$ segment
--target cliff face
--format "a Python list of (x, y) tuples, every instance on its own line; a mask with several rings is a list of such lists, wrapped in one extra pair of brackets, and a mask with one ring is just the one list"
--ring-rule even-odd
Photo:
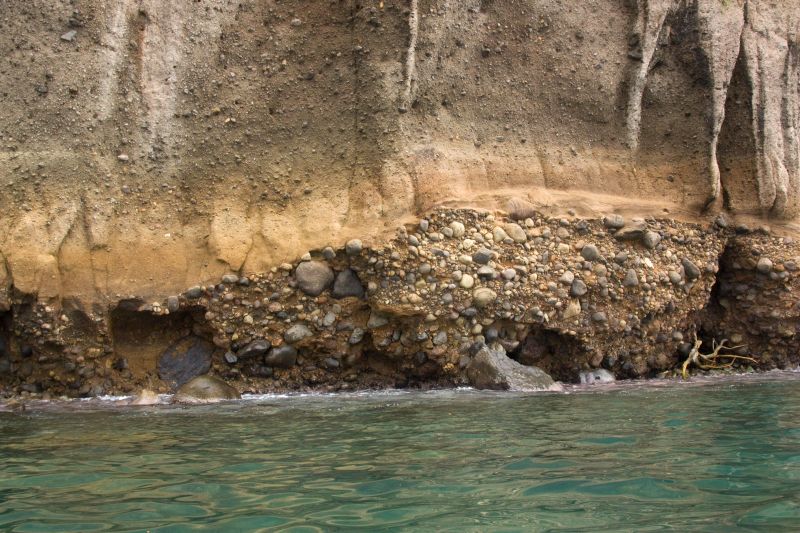
[(0, 307), (18, 319), (33, 301), (103, 323), (120, 300), (135, 296), (149, 302), (218, 280), (224, 273), (258, 274), (309, 251), (358, 237), (371, 244), (384, 243), (395, 227), (438, 205), (505, 208), (510, 200), (558, 214), (570, 209), (589, 217), (612, 211), (634, 216), (665, 214), (693, 223), (705, 212), (725, 209), (739, 218), (768, 216), (792, 233), (800, 205), (799, 64), (800, 9), (794, 0), (507, 0), (281, 0), (15, 0), (0, 3), (0, 95), (0, 185)]
[(257, 272), (316, 247), (355, 236), (378, 239), (404, 217), (443, 202), (493, 207), (513, 196), (580, 209), (633, 207), (645, 212), (666, 207), (690, 217), (709, 203), (723, 204), (735, 212), (794, 218), (798, 205), (798, 7), (794, 1), (724, 0), (594, 0), (565, 4), (559, 1), (276, 1), (34, 0), (0, 5), (3, 109), (0, 113), (0, 179), (3, 185), (0, 247), (15, 289), (45, 299), (115, 300), (120, 294), (163, 295), (232, 271)]

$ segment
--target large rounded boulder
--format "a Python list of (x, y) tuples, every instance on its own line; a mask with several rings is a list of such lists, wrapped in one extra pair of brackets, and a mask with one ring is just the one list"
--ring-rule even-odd
[(180, 387), (173, 398), (173, 403), (190, 404), (199, 404), (214, 403), (222, 401), (239, 399), (242, 397), (235, 388), (229, 385), (224, 381), (214, 376), (206, 375), (194, 378)]
[(504, 349), (498, 343), (491, 346), (485, 346), (481, 348), (467, 367), (466, 372), (471, 385), (478, 389), (525, 391), (562, 391), (563, 387), (554, 381), (551, 376), (537, 367), (522, 365), (507, 356)]
[(212, 343), (202, 338), (193, 335), (189, 335), (180, 339), (168, 347), (159, 357), (157, 369), (160, 378), (172, 387), (179, 387), (193, 378), (209, 372), (214, 347)]
[(332, 284), (334, 280), (334, 272), (326, 263), (318, 261), (307, 261), (299, 264), (295, 270), (295, 277), (297, 284), (301, 291), (310, 296), (318, 296)]

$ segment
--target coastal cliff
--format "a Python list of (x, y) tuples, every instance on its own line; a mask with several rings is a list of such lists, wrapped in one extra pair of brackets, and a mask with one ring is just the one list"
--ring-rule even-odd
[[(0, 131), (0, 380), (11, 392), (48, 390), (78, 394), (174, 385), (163, 361), (192, 351), (190, 374), (210, 369), (246, 389), (461, 383), (476, 342), (498, 341), (515, 359), (542, 367), (559, 379), (576, 380), (578, 372), (602, 366), (627, 377), (649, 376), (676, 367), (695, 334), (707, 343), (727, 337), (766, 367), (797, 365), (795, 266), (800, 174), (799, 7), (790, 0), (595, 0), (567, 3), (548, 0), (266, 1), (36, 0), (1, 4)], [(328, 281), (316, 295), (302, 289), (302, 264), (313, 264)], [(482, 248), (489, 252), (486, 264), (459, 261)], [(347, 255), (344, 246), (357, 238), (364, 250)], [(342, 283), (357, 293), (336, 298), (336, 283)], [(464, 236), (445, 235), (452, 222), (464, 226)], [(286, 332), (300, 324), (302, 337), (289, 342)], [(632, 240), (616, 239), (618, 231), (640, 231)], [(594, 260), (581, 256), (585, 244), (597, 248)], [(624, 221), (620, 227), (603, 226), (614, 214)], [(516, 240), (505, 228), (513, 222), (522, 232)]]

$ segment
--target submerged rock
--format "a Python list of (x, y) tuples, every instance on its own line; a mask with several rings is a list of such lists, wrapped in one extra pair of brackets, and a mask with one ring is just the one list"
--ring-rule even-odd
[(237, 390), (219, 378), (209, 375), (203, 375), (195, 378), (181, 386), (173, 397), (173, 403), (196, 404), (213, 403), (228, 400), (240, 399), (241, 397)]
[(209, 371), (214, 347), (212, 343), (202, 338), (193, 335), (189, 335), (180, 339), (168, 347), (158, 359), (158, 376), (173, 387), (180, 386), (196, 376), (202, 375)]
[(580, 372), (579, 376), (581, 384), (591, 385), (601, 383), (610, 383), (616, 381), (614, 374), (607, 370), (603, 369), (597, 369), (592, 371)]
[(143, 389), (131, 400), (130, 405), (136, 406), (140, 406), (153, 405), (159, 403), (158, 394), (151, 390), (147, 389)]
[(546, 373), (537, 367), (522, 365), (507, 356), (501, 345), (493, 345), (493, 347), (483, 346), (469, 364), (466, 370), (467, 376), (472, 386), (479, 389), (527, 391), (560, 391), (564, 388), (557, 383)]

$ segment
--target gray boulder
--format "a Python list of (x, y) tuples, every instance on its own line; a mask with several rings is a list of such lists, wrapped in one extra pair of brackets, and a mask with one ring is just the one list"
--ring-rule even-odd
[(285, 368), (289, 368), (295, 365), (297, 360), (297, 350), (293, 347), (289, 345), (282, 345), (272, 349), (268, 355), (263, 359), (266, 366), (270, 367)]
[(258, 339), (249, 343), (238, 351), (236, 355), (237, 358), (242, 359), (259, 356), (265, 354), (270, 349), (271, 345), (268, 341), (262, 339)]
[(489, 263), (493, 256), (493, 252), (486, 248), (481, 248), (473, 254), (472, 258), (473, 262), (479, 264), (484, 265)]
[(356, 297), (361, 298), (364, 294), (364, 288), (356, 273), (351, 269), (345, 269), (338, 274), (335, 280), (332, 293), (335, 298)]
[(593, 385), (595, 384), (610, 383), (616, 381), (614, 374), (607, 370), (603, 369), (597, 369), (592, 371), (580, 372), (579, 376), (581, 384)]
[(625, 224), (625, 220), (621, 215), (617, 214), (611, 214), (603, 217), (603, 223), (606, 228), (613, 229), (618, 229), (622, 228)]
[(468, 365), (466, 369), (466, 374), (472, 386), (478, 389), (528, 391), (562, 391), (563, 387), (557, 383), (546, 373), (537, 367), (523, 365), (513, 360), (507, 356), (504, 348), (497, 343), (491, 346), (483, 346)]
[(214, 345), (210, 342), (194, 335), (190, 335), (180, 339), (171, 345), (160, 355), (157, 365), (158, 374), (161, 379), (172, 387), (177, 387), (200, 375), (207, 373), (210, 368)]
[(214, 403), (222, 401), (240, 399), (241, 397), (238, 391), (219, 378), (209, 375), (205, 375), (194, 378), (180, 387), (172, 399), (173, 403), (192, 404), (199, 404)]
[(332, 269), (325, 263), (318, 261), (307, 261), (299, 264), (295, 270), (295, 276), (299, 289), (309, 296), (318, 296), (332, 284), (334, 280), (334, 274)]
[(646, 223), (640, 219), (634, 219), (628, 224), (627, 224), (617, 231), (614, 236), (616, 239), (625, 241), (630, 240), (638, 240), (642, 238), (647, 228)]
[(308, 327), (303, 324), (296, 324), (287, 329), (287, 330), (284, 334), (284, 340), (289, 343), (295, 343), (313, 335), (312, 331)]
[(590, 261), (594, 261), (598, 260), (601, 256), (600, 252), (596, 246), (592, 244), (587, 244), (582, 247), (581, 251), (581, 255), (585, 260)]
[(682, 258), (682, 265), (684, 269), (684, 273), (687, 279), (692, 280), (699, 278), (701, 273), (699, 268), (690, 260), (687, 258)]
[(655, 249), (661, 241), (661, 236), (659, 233), (652, 231), (646, 231), (642, 238), (642, 242), (646, 248), (651, 249)]

